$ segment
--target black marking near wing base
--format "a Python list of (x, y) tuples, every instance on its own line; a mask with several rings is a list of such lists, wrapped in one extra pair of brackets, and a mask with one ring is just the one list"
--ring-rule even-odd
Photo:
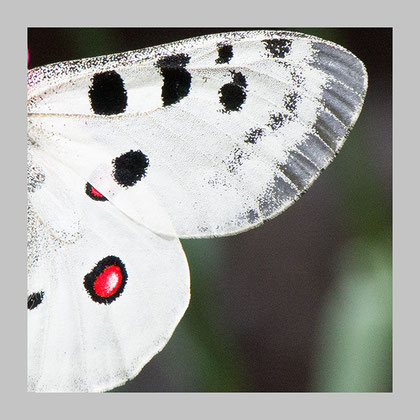
[(132, 150), (114, 159), (113, 163), (114, 167), (113, 176), (117, 183), (124, 187), (129, 187), (133, 186), (146, 175), (146, 171), (149, 165), (149, 161), (148, 157), (139, 150), (135, 151)]
[(185, 68), (190, 60), (189, 56), (185, 54), (178, 54), (176, 55), (168, 56), (158, 60), (156, 64), (160, 69), (161, 74), (163, 78), (163, 83), (161, 96), (164, 106), (168, 106), (176, 103), (189, 94), (192, 76)]
[(36, 292), (29, 295), (27, 299), (27, 308), (28, 310), (32, 310), (42, 303), (44, 295), (44, 292), (42, 291), (38, 292)]
[(216, 64), (226, 64), (230, 62), (230, 61), (233, 57), (233, 49), (232, 45), (230, 45), (218, 44), (218, 57), (215, 61)]
[(127, 106), (127, 91), (125, 90), (123, 81), (120, 75), (114, 71), (106, 71), (108, 72), (98, 73), (93, 76), (91, 80), (91, 85), (89, 91), (89, 96), (92, 109), (95, 114), (100, 115), (111, 115), (123, 113)]

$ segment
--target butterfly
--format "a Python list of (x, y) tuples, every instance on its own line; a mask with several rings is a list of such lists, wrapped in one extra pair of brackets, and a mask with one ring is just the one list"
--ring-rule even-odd
[(165, 346), (188, 306), (190, 296), (188, 263), (178, 238), (202, 238), (236, 234), (253, 228), (283, 212), (303, 194), (338, 153), (361, 111), (367, 88), (367, 74), (363, 63), (347, 50), (333, 43), (299, 33), (263, 30), (214, 34), (130, 52), (47, 65), (28, 71), (28, 390), (40, 392), (102, 392), (116, 387), (137, 375), (146, 363)]

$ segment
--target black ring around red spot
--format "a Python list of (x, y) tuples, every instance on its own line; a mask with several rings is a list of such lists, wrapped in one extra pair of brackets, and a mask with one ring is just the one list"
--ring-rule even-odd
[(96, 201), (107, 201), (107, 198), (104, 196), (89, 183), (86, 183), (85, 193), (92, 199)]
[(126, 269), (124, 264), (117, 256), (107, 256), (98, 262), (91, 272), (84, 277), (84, 286), (93, 301), (98, 303), (109, 304), (116, 300), (123, 292), (128, 278)]

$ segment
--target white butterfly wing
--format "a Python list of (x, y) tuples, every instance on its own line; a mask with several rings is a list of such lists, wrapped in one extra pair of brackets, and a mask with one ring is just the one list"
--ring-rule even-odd
[(29, 195), (28, 218), (28, 390), (33, 391), (63, 392), (82, 391), (104, 391), (115, 387), (136, 376), (143, 366), (166, 344), (187, 307), (189, 300), (189, 273), (186, 259), (178, 239), (159, 236), (129, 219), (111, 203), (85, 193), (88, 187), (82, 178), (58, 162), (50, 159), (41, 149), (30, 146), (28, 182)]
[(47, 66), (28, 73), (29, 99), (28, 103), (29, 137), (46, 139), (39, 147), (69, 165), (126, 214), (155, 231), (185, 237), (225, 235), (245, 230), (279, 214), (294, 202), (312, 183), (338, 152), (360, 113), (367, 87), (367, 74), (362, 62), (345, 49), (314, 37), (286, 32), (258, 31), (211, 35), (138, 51)]

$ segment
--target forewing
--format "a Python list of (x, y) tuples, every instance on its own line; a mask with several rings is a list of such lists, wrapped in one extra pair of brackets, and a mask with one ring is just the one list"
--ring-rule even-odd
[(340, 46), (313, 37), (289, 32), (258, 31), (210, 35), (139, 51), (48, 66), (29, 73), (29, 132), (31, 137), (47, 139), (39, 147), (69, 165), (126, 214), (155, 231), (186, 237), (226, 235), (249, 229), (285, 210), (307, 189), (338, 152), (360, 113), (367, 87), (367, 74), (361, 61)]

